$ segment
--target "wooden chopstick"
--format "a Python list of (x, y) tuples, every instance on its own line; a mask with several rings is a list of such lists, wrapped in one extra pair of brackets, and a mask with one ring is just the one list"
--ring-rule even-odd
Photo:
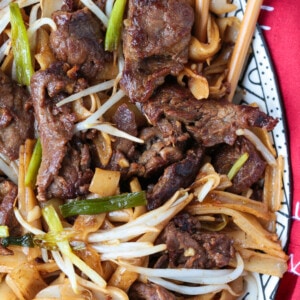
[(207, 39), (207, 25), (209, 13), (209, 6), (210, 0), (196, 0), (195, 3), (195, 22), (194, 35), (200, 42), (205, 43), (206, 43)]
[(234, 49), (232, 55), (229, 65), (229, 71), (227, 76), (227, 80), (230, 84), (231, 88), (231, 91), (228, 98), (229, 101), (232, 101), (243, 67), (252, 39), (263, 0), (248, 0), (245, 11), (242, 21), (241, 26)]

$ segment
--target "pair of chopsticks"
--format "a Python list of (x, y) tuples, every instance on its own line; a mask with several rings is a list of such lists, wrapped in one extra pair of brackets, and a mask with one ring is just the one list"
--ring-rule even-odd
[[(263, 0), (248, 0), (245, 11), (242, 21), (240, 30), (237, 39), (230, 61), (229, 65), (229, 69), (227, 77), (227, 81), (229, 82), (231, 87), (231, 91), (228, 97), (228, 101), (232, 101), (243, 67), (254, 32), (260, 11)], [(205, 42), (206, 38), (206, 31), (207, 21), (209, 13), (209, 4), (210, 0), (195, 0), (195, 35), (200, 41)]]

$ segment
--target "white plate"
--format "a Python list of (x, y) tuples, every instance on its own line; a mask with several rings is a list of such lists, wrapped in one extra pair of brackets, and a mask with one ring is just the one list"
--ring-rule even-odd
[[(283, 156), (285, 161), (285, 165), (283, 177), (283, 182), (284, 196), (281, 209), (277, 214), (277, 232), (283, 246), (286, 247), (289, 235), (290, 224), (289, 220), (291, 208), (291, 195), (289, 150), (287, 128), (285, 122), (284, 110), (279, 88), (269, 52), (261, 31), (257, 27), (252, 43), (252, 53), (249, 58), (239, 83), (239, 87), (244, 93), (238, 93), (233, 100), (239, 102), (244, 101), (248, 103), (257, 103), (263, 111), (272, 116), (279, 119), (279, 122), (271, 134), (273, 139), (274, 145), (278, 154)], [(256, 281), (259, 288), (258, 295), (259, 300), (275, 299), (275, 296), (279, 282), (279, 277), (270, 276), (255, 274)], [(245, 10), (246, 3), (245, 0), (234, 0), (233, 3), (237, 5), (238, 10), (233, 14), (241, 19)], [(248, 289), (241, 299), (246, 300), (254, 300), (254, 292)]]

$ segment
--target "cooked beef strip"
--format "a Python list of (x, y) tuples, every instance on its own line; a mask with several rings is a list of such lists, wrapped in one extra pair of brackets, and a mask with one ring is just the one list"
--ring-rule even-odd
[(155, 126), (162, 127), (165, 122), (165, 118), (172, 122), (177, 121), (183, 123), (187, 130), (193, 137), (196, 141), (206, 147), (210, 147), (223, 142), (232, 145), (236, 139), (236, 130), (240, 128), (247, 128), (251, 126), (266, 128), (268, 130), (272, 130), (279, 121), (267, 115), (258, 108), (245, 105), (236, 105), (225, 100), (215, 100), (209, 99), (200, 101), (195, 98), (188, 89), (177, 84), (170, 84), (160, 87), (158, 90), (147, 102), (143, 103), (142, 108), (150, 122)]
[(71, 199), (80, 196), (85, 195), (89, 192), (88, 189), (94, 173), (90, 168), (91, 164), (91, 157), (88, 145), (83, 143), (77, 138), (73, 138), (72, 141), (67, 144), (67, 151), (63, 159), (61, 168), (59, 169), (59, 173), (54, 177), (52, 182), (47, 189), (46, 194), (47, 199), (55, 198), (64, 199)]
[(16, 198), (18, 193), (18, 189), (17, 185), (10, 181), (4, 178), (0, 178), (0, 225), (5, 225), (9, 227), (10, 234), (13, 235), (17, 235), (21, 234), (20, 225), (16, 219), (15, 216), (13, 209)]
[(92, 80), (104, 67), (105, 61), (112, 58), (111, 54), (104, 51), (103, 42), (103, 34), (101, 28), (101, 22), (86, 8), (73, 12), (61, 11), (57, 11), (53, 13), (52, 17), (57, 26), (57, 30), (51, 32), (50, 37), (50, 45), (58, 60), (62, 61), (79, 68), (79, 73), (84, 77)]
[[(138, 134), (138, 126), (134, 112), (129, 108), (127, 104), (124, 103), (119, 106), (116, 111), (112, 118), (113, 123), (115, 124), (117, 128), (133, 136), (137, 136)], [(131, 141), (127, 139), (121, 138), (116, 138), (115, 147), (115, 149), (127, 154), (128, 158), (129, 157), (133, 154), (131, 154), (134, 150), (134, 142)]]
[(24, 87), (22, 87), (13, 81), (0, 70), (0, 152), (8, 156), (12, 160), (19, 158), (19, 148), (24, 143), (27, 138), (33, 138), (34, 134), (34, 122), (33, 111), (31, 108), (29, 91)]
[(167, 245), (167, 250), (155, 261), (154, 259), (154, 268), (203, 268), (207, 269), (224, 267), (228, 265), (230, 260), (234, 255), (233, 241), (224, 234), (216, 232), (211, 233), (201, 232), (201, 225), (198, 219), (186, 213), (178, 214), (173, 220), (171, 220), (162, 232), (156, 241), (157, 244), (164, 243)]
[(249, 154), (249, 158), (232, 180), (233, 185), (229, 188), (227, 190), (234, 193), (239, 194), (249, 188), (260, 179), (261, 179), (264, 172), (267, 163), (263, 160), (253, 144), (250, 141), (243, 137), (238, 137), (236, 141), (233, 146), (231, 146), (226, 144), (219, 146), (212, 156), (212, 163), (214, 167), (217, 172), (223, 174), (227, 174), (236, 160), (240, 158), (241, 155), (247, 152)]
[(186, 157), (180, 161), (173, 163), (166, 168), (165, 169), (163, 175), (159, 178), (157, 183), (152, 188), (147, 190), (148, 209), (152, 210), (164, 204), (175, 192), (181, 188), (186, 188), (193, 183), (198, 173), (201, 166), (203, 155), (203, 149), (199, 147), (195, 150), (191, 149), (187, 151)]
[(170, 74), (176, 75), (183, 69), (184, 65), (188, 60), (188, 47), (191, 35), (191, 30), (194, 20), (194, 12), (190, 1), (186, 0), (130, 0), (128, 4), (128, 13), (127, 18), (124, 23), (125, 26), (123, 34), (123, 48), (125, 61), (125, 65), (120, 83), (122, 88), (126, 91), (132, 101), (137, 101), (142, 102), (147, 100), (152, 94), (155, 88), (163, 83), (165, 76)]
[(71, 106), (67, 104), (60, 107), (55, 106), (58, 100), (67, 95), (80, 90), (86, 87), (86, 82), (82, 80), (75, 81), (68, 78), (62, 65), (57, 64), (46, 70), (37, 72), (33, 76), (31, 82), (31, 91), (35, 114), (38, 125), (38, 130), (43, 151), (42, 161), (39, 170), (37, 180), (38, 194), (37, 198), (41, 201), (46, 200), (46, 190), (58, 173), (67, 152), (67, 144), (71, 139), (73, 135), (73, 130), (75, 117), (71, 110)]
[(162, 133), (158, 127), (145, 127), (140, 132), (139, 137), (145, 141), (145, 146), (141, 149), (140, 154), (138, 158), (137, 163), (143, 166), (144, 170), (144, 174), (142, 175), (146, 178), (149, 178), (160, 175), (164, 169), (164, 168), (173, 163), (180, 161), (184, 158), (184, 154), (186, 149), (186, 144), (182, 143), (172, 144), (164, 138)]
[(146, 283), (135, 281), (131, 286), (128, 292), (129, 299), (132, 300), (173, 300), (177, 299), (174, 295), (163, 287), (156, 284), (150, 283)]

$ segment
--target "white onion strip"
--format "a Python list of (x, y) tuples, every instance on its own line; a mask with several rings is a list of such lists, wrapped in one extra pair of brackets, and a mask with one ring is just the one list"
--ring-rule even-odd
[(8, 164), (0, 157), (0, 170), (6, 175), (7, 175), (10, 180), (16, 184), (17, 184), (18, 180), (18, 176), (13, 168)]
[(241, 276), (244, 270), (244, 265), (242, 257), (236, 252), (237, 263), (237, 267), (234, 269), (218, 269), (214, 270), (200, 269), (194, 269), (182, 268), (174, 269), (166, 268), (162, 269), (154, 268), (156, 269), (136, 266), (125, 263), (120, 263), (120, 265), (124, 267), (130, 271), (136, 272), (142, 275), (149, 277), (160, 277), (171, 280), (177, 280), (182, 282), (198, 284), (225, 284), (234, 280)]
[(246, 137), (256, 148), (262, 155), (265, 159), (269, 165), (276, 166), (276, 160), (272, 154), (262, 142), (254, 133), (247, 129), (238, 129), (236, 132), (237, 135), (240, 136), (242, 135)]
[(93, 1), (89, 0), (80, 0), (87, 8), (96, 15), (105, 26), (106, 28), (108, 24), (108, 19), (106, 15), (104, 13)]
[(62, 257), (58, 251), (51, 251), (51, 253), (57, 265), (64, 273), (69, 279), (72, 287), (73, 291), (78, 291), (78, 284), (76, 278), (76, 272), (75, 274), (74, 266), (71, 261), (65, 254), (63, 259)]
[(6, 6), (10, 4), (9, 3), (12, 1), (10, 0), (2, 0), (0, 3), (0, 9), (2, 9)]
[(215, 180), (211, 178), (209, 178), (206, 183), (202, 186), (201, 187), (197, 187), (196, 192), (198, 199), (198, 201), (202, 202), (206, 196), (211, 190), (212, 188), (215, 184)]
[(106, 90), (113, 87), (114, 85), (115, 80), (113, 79), (112, 79), (90, 87), (77, 93), (65, 98), (57, 103), (56, 105), (59, 107), (65, 104), (79, 99), (89, 95), (92, 94), (98, 93), (98, 92)]
[(103, 116), (103, 114), (115, 104), (122, 99), (125, 95), (125, 93), (121, 90), (119, 90), (119, 91), (112, 95), (99, 109), (88, 118), (86, 120), (87, 123), (93, 123), (98, 119)]
[[(9, 23), (10, 19), (10, 16), (9, 3), (2, 3), (0, 5), (1, 6), (0, 13), (0, 34), (2, 33)], [(20, 8), (26, 7), (40, 2), (40, 0), (18, 0), (20, 1), (15, 1), (19, 4)], [(10, 0), (9, 2), (11, 2)], [(6, 4), (6, 6), (4, 5)]]
[(169, 290), (182, 294), (187, 295), (201, 295), (214, 292), (218, 292), (224, 290), (228, 290), (231, 294), (235, 294), (234, 293), (230, 287), (226, 284), (222, 284), (218, 285), (218, 284), (203, 286), (188, 286), (176, 284), (163, 279), (158, 277), (148, 277), (148, 280), (159, 285), (164, 287)]
[(107, 0), (106, 2), (105, 9), (105, 13), (108, 18), (110, 17), (114, 3), (114, 0)]
[(76, 124), (74, 130), (75, 133), (82, 130), (86, 130), (90, 125), (88, 124), (94, 124), (97, 120), (99, 118), (110, 108), (115, 104), (122, 99), (125, 94), (122, 90), (120, 90), (112, 96), (95, 112), (85, 120), (81, 122)]
[(40, 8), (40, 3), (38, 3), (32, 7), (30, 11), (29, 20), (29, 28), (38, 18), (38, 12)]
[(1, 45), (0, 50), (0, 62), (2, 62), (2, 61), (7, 54), (10, 47), (10, 39), (7, 40)]
[(45, 232), (31, 225), (26, 221), (24, 219), (21, 215), (19, 209), (16, 207), (14, 207), (14, 213), (17, 220), (23, 228), (32, 233), (35, 235), (41, 235), (45, 234)]
[(129, 251), (133, 249), (137, 250), (139, 249), (143, 249), (147, 247), (152, 247), (153, 245), (152, 243), (148, 242), (123, 242), (125, 243), (120, 243), (102, 244), (104, 243), (93, 244), (92, 247), (99, 252), (104, 253), (114, 253), (122, 251)]
[(118, 227), (114, 227), (114, 228), (96, 232), (89, 235), (88, 240), (89, 243), (94, 243), (107, 241), (114, 240), (129, 240), (135, 237), (145, 233), (148, 232), (157, 232), (157, 230), (155, 227), (145, 226), (146, 225), (131, 227), (133, 228), (123, 227), (126, 225), (123, 225)]
[(55, 22), (50, 18), (49, 18), (46, 17), (35, 20), (32, 24), (31, 23), (27, 31), (28, 37), (29, 38), (41, 27), (45, 25), (49, 25), (53, 31), (57, 30), (57, 27)]
[(143, 249), (140, 249), (117, 252), (110, 252), (101, 254), (101, 261), (121, 259), (119, 258), (127, 259), (141, 257), (147, 256), (166, 250), (166, 245), (164, 244), (159, 244), (161, 245), (150, 246), (149, 248), (149, 246)]
[(121, 137), (125, 139), (127, 139), (137, 143), (144, 143), (144, 140), (141, 139), (131, 135), (125, 132), (118, 129), (110, 124), (106, 123), (101, 123), (99, 124), (86, 124), (86, 128), (84, 129), (96, 129), (98, 130), (114, 136)]

